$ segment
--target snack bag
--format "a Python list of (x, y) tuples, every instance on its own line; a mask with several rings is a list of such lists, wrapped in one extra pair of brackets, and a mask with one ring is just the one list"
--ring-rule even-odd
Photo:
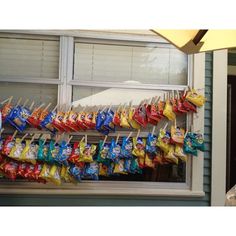
[(178, 159), (175, 155), (175, 150), (173, 145), (170, 145), (169, 151), (168, 152), (165, 156), (165, 159), (172, 163), (177, 164), (178, 164)]
[(129, 169), (131, 169), (131, 165), (132, 159), (125, 159), (124, 162), (124, 172), (129, 173), (132, 171)]
[(73, 146), (73, 147), (70, 157), (69, 156), (68, 161), (75, 164), (79, 162), (80, 157), (80, 153), (79, 142), (75, 142)]
[(85, 130), (89, 129), (88, 128), (85, 124), (85, 119), (86, 113), (82, 111), (78, 113), (77, 120), (77, 125), (78, 125), (80, 129)]
[(14, 147), (15, 141), (13, 138), (13, 136), (8, 136), (4, 141), (3, 143), (2, 154), (8, 156), (9, 156), (11, 149)]
[(101, 134), (107, 135), (109, 132), (109, 130), (104, 127), (104, 122), (106, 118), (106, 113), (102, 111), (99, 111), (96, 118), (96, 129), (97, 131), (103, 133)]
[(159, 119), (162, 119), (164, 117), (163, 112), (164, 112), (165, 102), (163, 101), (159, 101), (157, 104), (157, 114), (159, 115)]
[(42, 182), (42, 179), (39, 178), (41, 177), (39, 177), (42, 170), (43, 166), (42, 164), (36, 163), (34, 167), (33, 174), (34, 179), (38, 181), (38, 182)]
[(1, 111), (2, 117), (2, 122), (5, 122), (13, 107), (11, 104), (8, 103), (4, 105)]
[(112, 121), (113, 121), (114, 113), (113, 111), (108, 109), (106, 113), (106, 117), (104, 121), (104, 124), (103, 124), (106, 130), (107, 129), (110, 131), (115, 131), (115, 126)]
[(176, 118), (176, 116), (174, 112), (173, 113), (172, 105), (171, 105), (169, 100), (167, 100), (165, 106), (163, 113), (163, 115), (167, 117), (169, 120), (174, 121)]
[(188, 133), (185, 138), (184, 141), (184, 153), (194, 155), (192, 156), (197, 156), (197, 150), (193, 145), (191, 133)]
[(128, 174), (125, 172), (124, 163), (125, 163), (124, 159), (120, 159), (118, 162), (117, 164), (116, 162), (113, 173), (116, 174)]
[(21, 154), (23, 150), (25, 145), (22, 143), (20, 138), (16, 138), (15, 143), (10, 152), (8, 156), (17, 160), (19, 160), (21, 156)]
[(62, 123), (63, 121), (63, 120), (65, 113), (61, 111), (57, 111), (56, 115), (54, 119), (52, 121), (53, 126), (59, 131), (64, 132), (65, 130)]
[(185, 130), (181, 128), (173, 126), (171, 126), (171, 139), (172, 139), (174, 143), (183, 144), (184, 142), (184, 138)]
[(67, 166), (68, 166), (68, 162), (67, 160), (70, 156), (72, 152), (72, 148), (70, 144), (69, 144), (65, 141), (63, 140), (60, 145), (58, 154), (57, 155), (54, 160), (60, 164)]
[(154, 104), (150, 104), (146, 106), (147, 119), (148, 123), (149, 123), (156, 126), (159, 121), (160, 121), (160, 116), (158, 114), (156, 106)]
[(71, 128), (71, 127), (67, 125), (67, 122), (70, 114), (70, 110), (69, 110), (65, 112), (64, 115), (64, 116), (61, 123), (62, 128), (66, 131), (64, 132), (70, 132), (74, 130), (72, 129)]
[(170, 141), (171, 137), (169, 132), (165, 131), (164, 129), (160, 129), (159, 135), (158, 137), (157, 146), (161, 148), (160, 149), (164, 151), (164, 153), (168, 153), (170, 148)]
[(135, 113), (135, 108), (130, 108), (129, 111), (128, 117), (128, 121), (131, 127), (135, 129), (139, 129), (142, 127), (138, 124), (140, 123), (138, 123), (133, 119), (134, 111)]
[(15, 180), (17, 176), (18, 164), (19, 163), (12, 161), (8, 161), (10, 162), (6, 162), (3, 167), (3, 169), (5, 176), (11, 180)]
[(45, 163), (43, 166), (43, 167), (39, 176), (40, 178), (45, 180), (46, 181), (50, 181), (51, 178), (49, 172), (50, 174), (50, 166), (49, 165)]
[(46, 161), (48, 151), (49, 145), (45, 143), (45, 140), (41, 139), (40, 138), (38, 142), (39, 144), (37, 156), (37, 160), (40, 161)]
[(146, 151), (150, 157), (154, 158), (156, 156), (157, 152), (157, 136), (153, 135), (150, 133), (149, 132), (147, 139), (146, 147)]
[(189, 101), (196, 106), (199, 107), (203, 106), (206, 100), (207, 99), (203, 96), (197, 93), (195, 89), (191, 89), (191, 90), (187, 92), (186, 99), (187, 100)]
[(194, 133), (192, 134), (193, 138), (192, 136), (192, 141), (193, 147), (194, 147), (199, 150), (203, 152), (205, 151), (204, 139), (203, 134), (199, 133)]
[(164, 156), (164, 153), (161, 149), (157, 149), (157, 153), (153, 160), (153, 163), (156, 165), (161, 165), (169, 163), (165, 160)]
[(72, 164), (69, 169), (69, 172), (74, 179), (80, 182), (84, 172), (84, 168), (81, 166), (79, 166)]
[(50, 168), (49, 174), (51, 182), (52, 182), (56, 185), (61, 185), (60, 169), (58, 166), (54, 165)]
[(85, 168), (85, 170), (84, 177), (87, 178), (95, 180), (98, 180), (99, 168), (98, 163), (96, 162), (92, 162), (90, 163), (86, 163)]
[(93, 145), (87, 144), (86, 146), (85, 142), (81, 142), (80, 145), (80, 149), (81, 161), (88, 162), (93, 162), (93, 157), (96, 151), (96, 145), (91, 144)]
[(67, 122), (66, 120), (66, 125), (70, 127), (72, 130), (76, 132), (77, 131), (79, 131), (79, 128), (77, 124), (77, 116), (78, 116), (76, 112), (72, 110), (71, 110), (68, 117)]
[(183, 147), (177, 144), (175, 146), (175, 150), (174, 155), (180, 159), (184, 162), (188, 161), (187, 160), (187, 156), (188, 155), (184, 154)]
[(155, 168), (155, 164), (152, 157), (149, 153), (146, 153), (145, 158), (144, 166), (147, 167), (151, 168)]
[(139, 138), (134, 137), (136, 138), (133, 138), (133, 145), (134, 147), (132, 153), (134, 156), (138, 157), (138, 161), (139, 165), (140, 168), (144, 168), (145, 164), (145, 150), (146, 140), (142, 138), (138, 137)]
[(121, 111), (120, 113), (119, 109), (114, 113), (113, 120), (114, 121), (112, 121), (114, 125), (120, 127), (121, 120), (120, 115), (121, 117)]
[(114, 162), (110, 162), (108, 166), (107, 174), (108, 176), (112, 176), (113, 174), (113, 172), (115, 164)]
[(99, 164), (99, 176), (108, 176), (108, 166), (106, 164), (100, 163)]
[(130, 173), (134, 174), (139, 173), (137, 174), (142, 174), (142, 170), (139, 165), (138, 160), (137, 158), (133, 158), (131, 161), (130, 169)]
[(120, 126), (124, 128), (130, 128), (130, 125), (128, 121), (128, 115), (125, 109), (122, 109), (120, 117)]
[(34, 178), (34, 167), (35, 169), (34, 165), (30, 164), (27, 164), (25, 169), (25, 173), (24, 178), (28, 179), (29, 180), (33, 180)]
[(42, 113), (43, 109), (39, 108), (36, 108), (29, 116), (27, 120), (27, 124), (28, 123), (32, 126), (36, 128), (37, 128), (41, 129), (40, 124), (40, 114)]
[(96, 112), (89, 112), (85, 114), (85, 117), (84, 122), (85, 126), (89, 128), (90, 129), (95, 129), (96, 125)]
[(31, 142), (31, 140), (26, 140), (26, 143), (24, 148), (21, 154), (20, 160), (21, 158), (21, 160), (31, 162), (32, 164), (36, 164), (38, 148), (38, 146), (35, 142)]
[(56, 162), (56, 158), (59, 152), (59, 144), (55, 143), (55, 141), (54, 140), (50, 140), (50, 143), (48, 144), (47, 153), (45, 157), (45, 162), (49, 163), (47, 164), (52, 164)]
[(113, 138), (110, 145), (110, 148), (107, 156), (107, 158), (115, 162), (119, 162), (118, 161), (121, 155), (121, 147), (118, 143), (117, 144)]
[(51, 112), (41, 121), (40, 126), (43, 128), (45, 128), (51, 132), (54, 133), (56, 132), (56, 130), (53, 125), (52, 123), (56, 116), (56, 113), (55, 112)]
[(104, 144), (103, 146), (103, 142), (101, 139), (99, 142), (99, 150), (98, 154), (97, 161), (105, 164), (108, 164), (109, 160), (108, 159), (108, 154), (110, 149), (110, 145), (108, 143), (104, 143)]
[(17, 172), (17, 176), (23, 177), (24, 179), (26, 170), (27, 164), (25, 163), (19, 163), (18, 166)]
[(182, 97), (181, 97), (183, 105), (186, 111), (187, 110), (189, 112), (195, 112), (196, 114), (197, 110), (197, 109), (195, 105), (190, 102), (186, 99), (186, 95), (187, 94), (183, 93)]
[(61, 174), (60, 172), (61, 180), (67, 183), (69, 182), (73, 182), (75, 181), (73, 177), (70, 175), (69, 171), (70, 167), (68, 166), (62, 166), (61, 169)]
[(147, 116), (146, 109), (145, 105), (140, 105), (137, 109), (136, 107), (133, 117), (133, 119), (144, 128), (145, 128), (148, 122), (147, 120)]
[(121, 154), (122, 157), (130, 159), (131, 158), (133, 158), (132, 152), (133, 148), (133, 143), (131, 139), (126, 137), (123, 137), (122, 141)]
[(188, 108), (187, 110), (183, 104), (183, 100), (180, 98), (178, 98), (177, 103), (177, 108), (179, 113), (187, 113), (188, 112)]

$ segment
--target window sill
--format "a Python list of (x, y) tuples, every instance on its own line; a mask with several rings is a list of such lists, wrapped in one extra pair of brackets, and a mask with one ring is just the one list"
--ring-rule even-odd
[(143, 183), (139, 182), (131, 183), (130, 182), (126, 183), (120, 182), (112, 183), (107, 181), (107, 182), (98, 183), (94, 182), (87, 182), (81, 183), (77, 185), (71, 184), (64, 184), (62, 188), (51, 184), (41, 185), (37, 183), (0, 183), (0, 194), (20, 194), (43, 195), (98, 195), (103, 196), (107, 195), (112, 196), (149, 196), (182, 197), (202, 197), (206, 194), (202, 191), (192, 191), (189, 189), (164, 188), (157, 185), (157, 183)]

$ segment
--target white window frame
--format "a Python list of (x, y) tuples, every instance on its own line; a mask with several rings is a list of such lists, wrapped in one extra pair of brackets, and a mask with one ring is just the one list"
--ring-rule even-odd
[[(0, 193), (11, 194), (76, 194), (87, 195), (91, 194), (96, 195), (129, 195), (152, 196), (169, 196), (196, 197), (200, 197), (204, 196), (203, 185), (203, 155), (200, 151), (197, 158), (193, 158), (188, 169), (191, 176), (190, 183), (170, 183), (148, 182), (136, 182), (114, 181), (100, 181), (96, 182), (92, 181), (84, 181), (76, 186), (72, 184), (65, 184), (60, 187), (56, 187), (51, 184), (43, 185), (36, 183), (12, 183), (6, 182), (0, 184)], [(73, 74), (74, 38), (71, 36), (60, 36), (60, 54), (59, 79), (55, 81), (53, 80), (58, 86), (58, 104), (70, 104), (72, 97), (72, 85), (85, 85), (78, 81), (73, 80)], [(201, 53), (193, 56), (189, 56), (188, 75), (188, 84), (193, 87), (200, 90), (203, 95), (204, 93), (205, 79), (205, 54)], [(199, 110), (198, 115), (194, 115), (193, 122), (193, 129), (204, 133), (204, 107)], [(172, 90), (183, 90), (188, 86), (172, 85), (158, 85), (152, 86), (143, 84), (140, 88), (147, 89)], [(35, 83), (35, 80), (26, 79), (22, 78), (17, 81), (10, 81), (15, 82), (24, 82)], [(50, 84), (52, 80), (39, 80), (46, 84)], [(122, 85), (118, 83), (112, 83), (112, 87), (116, 86), (120, 87)], [(129, 39), (135, 40), (135, 36), (133, 34)], [(106, 38), (106, 35), (102, 36), (100, 33), (99, 38)], [(5, 78), (0, 78), (0, 81), (9, 82), (3, 79)], [(136, 84), (135, 86), (129, 86), (129, 88), (137, 88)], [(102, 87), (101, 82), (98, 86)]]

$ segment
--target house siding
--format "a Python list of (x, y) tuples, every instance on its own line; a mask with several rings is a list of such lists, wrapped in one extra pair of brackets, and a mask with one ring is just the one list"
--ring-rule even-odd
[(212, 74), (213, 58), (212, 53), (206, 53), (205, 70), (205, 95), (207, 99), (205, 106), (205, 134), (206, 150), (204, 154), (204, 186), (205, 196), (203, 197), (188, 198), (176, 197), (150, 197), (110, 196), (75, 196), (65, 195), (61, 196), (55, 195), (10, 195), (4, 195), (0, 196), (0, 205), (28, 205), (30, 206), (35, 205), (48, 206), (46, 205), (58, 206), (62, 205), (63, 206), (112, 206), (210, 206), (211, 190), (211, 149), (212, 107)]

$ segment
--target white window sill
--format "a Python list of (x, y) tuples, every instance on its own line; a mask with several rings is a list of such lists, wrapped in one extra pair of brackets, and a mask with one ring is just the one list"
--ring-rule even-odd
[(173, 186), (176, 185), (179, 189), (173, 188), (166, 188), (161, 187), (162, 184), (158, 185), (158, 183), (150, 183), (134, 182), (136, 183), (128, 182), (111, 182), (108, 181), (104, 182), (88, 182), (80, 183), (76, 185), (72, 184), (65, 184), (61, 186), (57, 186), (50, 184), (26, 183), (0, 183), (0, 194), (25, 194), (48, 195), (98, 195), (103, 196), (107, 195), (118, 196), (154, 196), (177, 197), (202, 197), (206, 194), (202, 191), (193, 191), (189, 189), (180, 189), (181, 184), (172, 184)]

